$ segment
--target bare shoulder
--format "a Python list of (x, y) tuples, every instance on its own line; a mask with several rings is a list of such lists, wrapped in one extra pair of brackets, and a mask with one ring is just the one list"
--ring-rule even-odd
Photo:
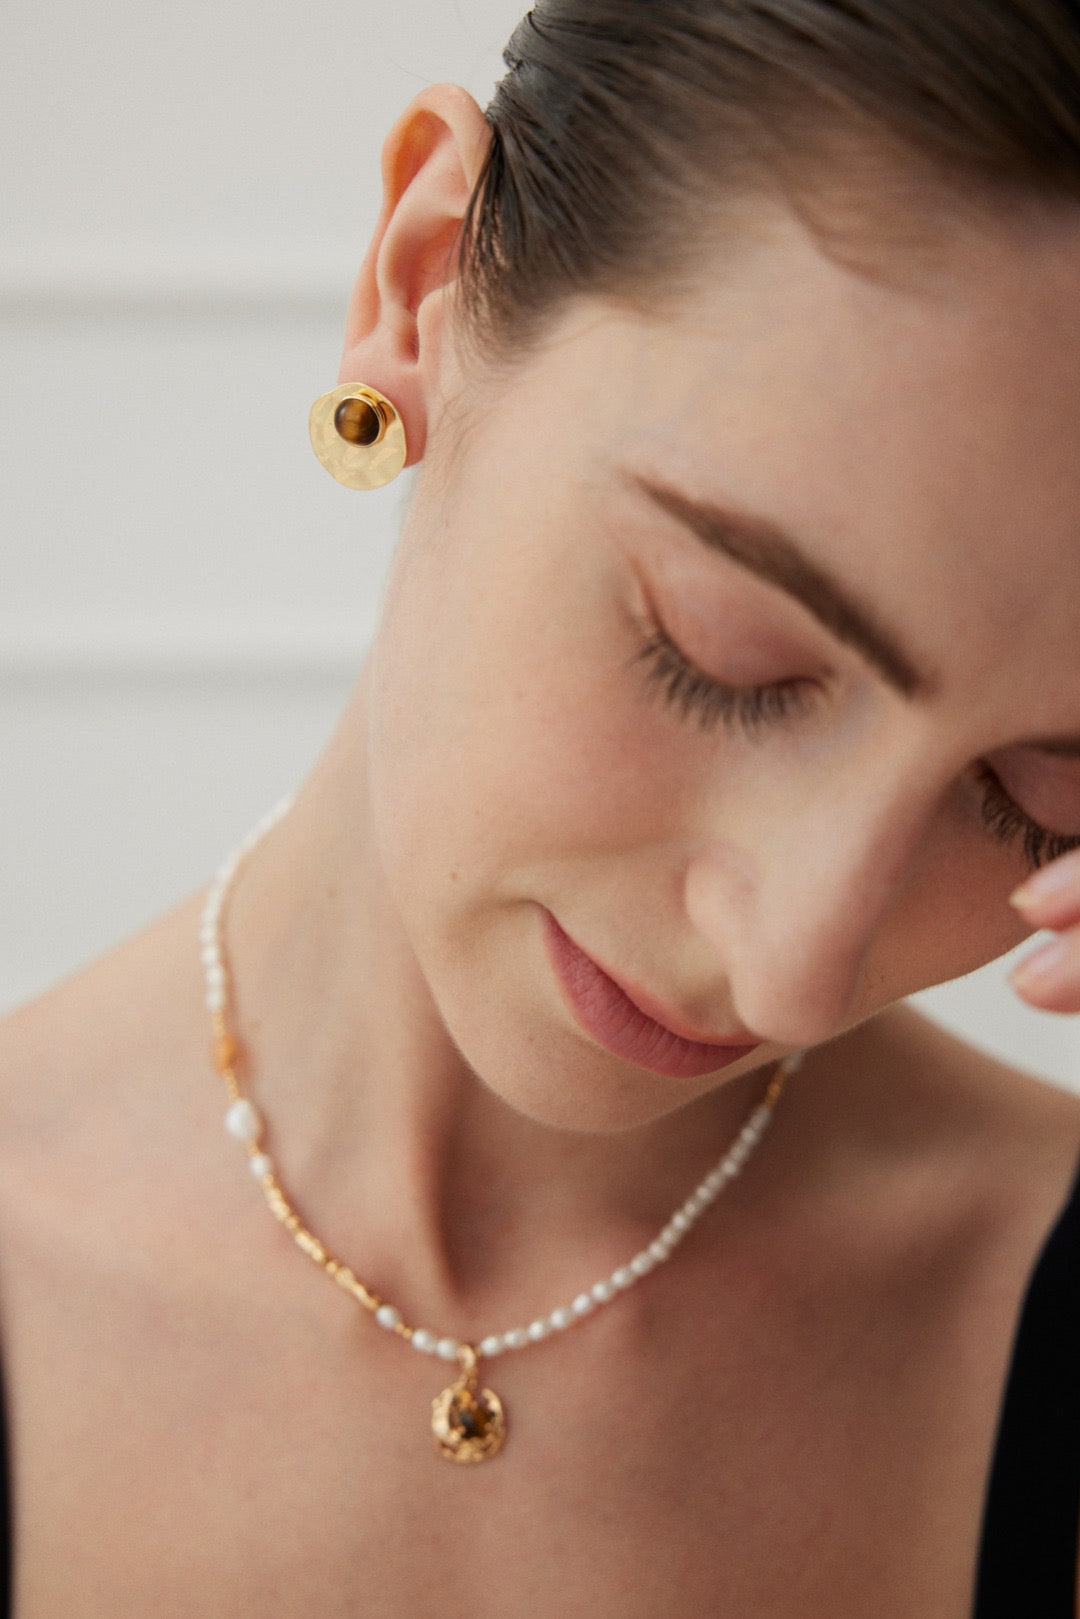
[(90, 1194), (120, 1172), (127, 1153), (133, 1163), (145, 1162), (186, 1104), (171, 1078), (189, 1073), (199, 1051), (196, 1032), (203, 1029), (197, 947), (197, 895), (0, 1021), (0, 1244), (29, 1201), (40, 1216), (46, 1203)]

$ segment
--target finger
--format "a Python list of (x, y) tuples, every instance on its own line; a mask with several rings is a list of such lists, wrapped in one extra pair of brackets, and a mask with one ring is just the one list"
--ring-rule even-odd
[(1072, 929), (1045, 943), (1022, 960), (1009, 976), (1009, 983), (1025, 1001), (1039, 1009), (1067, 1013), (1080, 1011), (1080, 929)]
[(1052, 862), (1032, 875), (1010, 895), (1010, 903), (1035, 927), (1061, 928), (1080, 921), (1080, 850), (1074, 850)]

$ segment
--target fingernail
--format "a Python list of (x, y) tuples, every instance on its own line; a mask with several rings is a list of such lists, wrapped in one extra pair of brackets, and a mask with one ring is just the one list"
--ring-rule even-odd
[(1022, 907), (1043, 902), (1067, 888), (1080, 882), (1080, 860), (1070, 857), (1061, 858), (1035, 873), (1018, 886), (1009, 897), (1009, 903), (1015, 906)]
[(1035, 951), (1021, 961), (1009, 976), (1009, 981), (1015, 987), (1024, 987), (1037, 982), (1041, 983), (1054, 976), (1060, 967), (1067, 953), (1067, 945), (1065, 939), (1055, 939)]

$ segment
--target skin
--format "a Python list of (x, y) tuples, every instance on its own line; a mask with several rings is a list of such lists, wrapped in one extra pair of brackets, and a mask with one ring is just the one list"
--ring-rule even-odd
[[(340, 378), (373, 383), (398, 404), (419, 471), (376, 636), (341, 726), (289, 813), (240, 873), (225, 930), (248, 1076), (285, 1183), (324, 1242), (415, 1322), (474, 1339), (569, 1297), (648, 1241), (739, 1129), (775, 1056), (813, 1047), (758, 1156), (674, 1260), (589, 1324), (490, 1369), (515, 1423), (504, 1457), (466, 1477), (431, 1458), (426, 1412), (446, 1370), (378, 1332), (283, 1239), (221, 1135), (194, 946), (201, 895), (7, 1023), (1, 1048), (0, 1287), (20, 1518), (20, 1619), (55, 1613), (366, 1613), (963, 1615), (970, 1595), (981, 1499), (1016, 1315), (1030, 1266), (1068, 1190), (1080, 1145), (1077, 1102), (947, 1036), (898, 1002), (916, 989), (971, 971), (1045, 924), (1062, 930), (1065, 963), (1026, 998), (1056, 1012), (1080, 1011), (1080, 859), (1059, 860), (1054, 898), (1010, 905), (1025, 859), (981, 824), (975, 767), (986, 759), (1026, 810), (1062, 834), (1080, 834), (1080, 762), (1038, 754), (1032, 740), (1080, 731), (1080, 462), (1079, 217), (968, 218), (894, 278), (860, 274), (828, 254), (792, 213), (762, 198), (746, 240), (714, 250), (711, 273), (675, 306), (575, 301), (527, 361), (500, 374), (476, 369), (457, 341), (447, 256), (486, 147), (484, 117), (463, 90), (426, 89), (388, 136), (384, 207), (351, 304)], [(910, 702), (791, 599), (706, 548), (627, 487), (626, 468), (782, 523), (904, 643), (934, 685)], [(590, 952), (704, 1032), (748, 1026), (763, 1045), (723, 1073), (668, 1080), (604, 1052), (572, 1021), (542, 951), (542, 905)], [(813, 708), (754, 736), (703, 727), (649, 696), (632, 658), (656, 615), (701, 668), (727, 683), (812, 680)]]

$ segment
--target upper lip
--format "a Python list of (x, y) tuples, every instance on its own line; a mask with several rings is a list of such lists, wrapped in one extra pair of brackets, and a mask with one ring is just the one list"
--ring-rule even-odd
[(594, 957), (589, 956), (594, 963), (641, 1012), (679, 1037), (700, 1044), (727, 1046), (754, 1046), (760, 1044), (760, 1039), (748, 1030), (738, 1028), (726, 1033), (704, 1033), (694, 1029), (677, 1014), (672, 1014), (666, 1007), (637, 985), (613, 972)]

